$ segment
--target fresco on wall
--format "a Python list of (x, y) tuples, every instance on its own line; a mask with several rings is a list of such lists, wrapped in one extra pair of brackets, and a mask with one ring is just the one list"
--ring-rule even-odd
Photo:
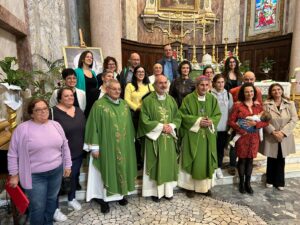
[(255, 5), (255, 25), (254, 30), (257, 31), (261, 31), (267, 29), (272, 28), (276, 26), (276, 11), (278, 7), (278, 0), (256, 0)]
[(158, 10), (163, 11), (197, 11), (199, 7), (199, 0), (159, 0), (158, 3)]

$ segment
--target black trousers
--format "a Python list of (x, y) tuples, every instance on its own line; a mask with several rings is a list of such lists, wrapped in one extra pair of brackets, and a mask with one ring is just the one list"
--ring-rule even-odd
[[(142, 151), (141, 150), (141, 145), (140, 141), (136, 139), (135, 141), (136, 157), (137, 161), (137, 165), (138, 167), (142, 167), (143, 163)], [(131, 110), (132, 119), (134, 127), (137, 133), (139, 119), (140, 113), (140, 111), (135, 111)]]
[(224, 155), (224, 150), (227, 143), (228, 136), (227, 131), (218, 131), (217, 134), (217, 153), (218, 163), (218, 167), (221, 168)]
[(285, 171), (284, 173), (285, 165), (285, 158), (283, 158), (281, 145), (279, 142), (278, 147), (278, 153), (277, 158), (272, 158), (268, 157), (267, 160), (267, 170), (266, 174), (267, 180), (265, 181), (269, 184), (273, 184), (274, 187), (284, 187), (285, 185), (285, 181), (284, 177)]

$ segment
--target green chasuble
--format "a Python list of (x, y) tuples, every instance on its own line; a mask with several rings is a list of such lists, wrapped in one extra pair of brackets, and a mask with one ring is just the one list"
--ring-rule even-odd
[(104, 185), (107, 191), (107, 196), (116, 194), (125, 195), (129, 192), (135, 190), (135, 179), (137, 175), (137, 169), (134, 142), (134, 137), (135, 133), (132, 121), (129, 107), (124, 100), (120, 99), (119, 104), (114, 103), (106, 95), (95, 102), (89, 115), (86, 126), (85, 139), (85, 143), (91, 146), (99, 146), (100, 151), (100, 155), (98, 159), (93, 159), (93, 165), (100, 171)]
[(177, 148), (177, 140), (170, 134), (161, 133), (156, 142), (145, 135), (152, 131), (159, 123), (164, 124), (174, 123), (177, 129), (180, 126), (181, 120), (180, 114), (176, 102), (170, 95), (166, 94), (166, 100), (159, 100), (155, 92), (153, 92), (143, 100), (142, 108), (141, 110), (139, 124), (137, 137), (143, 139), (143, 149), (145, 150), (146, 158), (146, 172), (150, 177), (151, 179), (156, 181), (158, 185), (168, 182), (177, 181), (178, 177)]
[[(193, 179), (202, 180), (207, 178), (211, 179), (215, 169), (217, 168), (216, 131), (218, 123), (221, 117), (221, 113), (218, 104), (217, 100), (211, 93), (206, 93), (205, 97), (205, 101), (199, 101), (198, 96), (196, 91), (193, 92), (185, 97), (180, 108), (180, 112), (182, 116), (182, 122), (180, 130), (180, 134), (182, 151), (181, 159), (182, 165), (182, 169), (191, 175)], [(215, 132), (213, 133), (207, 128), (200, 128), (198, 132), (196, 133), (190, 130), (193, 126), (199, 117), (203, 117), (206, 116), (213, 121)]]

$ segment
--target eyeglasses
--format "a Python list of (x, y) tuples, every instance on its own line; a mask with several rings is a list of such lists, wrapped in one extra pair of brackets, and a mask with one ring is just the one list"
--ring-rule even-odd
[(117, 64), (113, 63), (108, 63), (108, 66), (115, 66)]
[(121, 92), (121, 88), (111, 88), (109, 87), (110, 90), (114, 91)]
[(236, 62), (235, 61), (231, 61), (228, 63), (232, 64), (236, 64)]
[(34, 112), (39, 113), (45, 112), (49, 111), (49, 108), (47, 107), (43, 108), (38, 108), (33, 110)]
[(146, 72), (144, 71), (137, 71), (137, 73), (144, 74)]

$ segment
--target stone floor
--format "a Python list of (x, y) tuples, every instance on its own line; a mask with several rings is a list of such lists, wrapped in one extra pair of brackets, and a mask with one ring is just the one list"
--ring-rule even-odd
[[(70, 211), (65, 202), (61, 203), (62, 211), (68, 215), (69, 219), (63, 223), (56, 223), (56, 225), (95, 224), (180, 224), (228, 224), (232, 225), (249, 224), (257, 225), (268, 224), (282, 224), (287, 225), (300, 224), (300, 178), (286, 179), (286, 187), (284, 191), (280, 191), (272, 188), (268, 189), (261, 183), (257, 182), (252, 185), (255, 192), (253, 196), (246, 194), (243, 195), (238, 192), (236, 185), (227, 185), (217, 186), (213, 188), (213, 198), (200, 195), (196, 195), (193, 199), (188, 199), (180, 188), (175, 194), (174, 198), (170, 201), (162, 199), (160, 203), (156, 203), (148, 198), (143, 198), (135, 195), (128, 198), (129, 202), (128, 206), (121, 206), (117, 203), (110, 203), (111, 211), (105, 215), (101, 214), (99, 205), (94, 202), (86, 203), (82, 203), (83, 209), (77, 212)], [(3, 208), (0, 212), (0, 225), (9, 225), (13, 223)]]

